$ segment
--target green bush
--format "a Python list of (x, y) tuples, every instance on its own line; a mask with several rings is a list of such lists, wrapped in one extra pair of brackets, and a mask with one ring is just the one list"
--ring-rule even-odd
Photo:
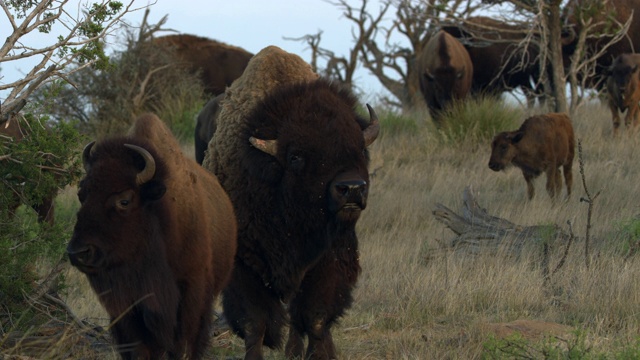
[(498, 132), (516, 129), (521, 123), (523, 114), (521, 109), (510, 106), (499, 99), (492, 97), (478, 97), (455, 103), (443, 111), (442, 115), (442, 125), (438, 132), (440, 139), (446, 143), (455, 144), (471, 142), (476, 144), (482, 142), (490, 141)]
[[(67, 222), (59, 222), (52, 226), (47, 223), (39, 223), (35, 214), (29, 206), (41, 203), (43, 199), (65, 186), (77, 180), (80, 174), (79, 146), (80, 136), (71, 124), (58, 123), (45, 128), (46, 118), (37, 118), (30, 114), (20, 120), (21, 128), (28, 129), (28, 135), (20, 141), (7, 137), (0, 137), (0, 230), (0, 301), (3, 305), (0, 311), (0, 333), (16, 325), (15, 321), (19, 314), (21, 319), (27, 318), (32, 308), (27, 300), (37, 288), (37, 281), (45, 268), (57, 264), (63, 257), (65, 247), (70, 235), (71, 224)], [(18, 202), (26, 205), (14, 210)]]

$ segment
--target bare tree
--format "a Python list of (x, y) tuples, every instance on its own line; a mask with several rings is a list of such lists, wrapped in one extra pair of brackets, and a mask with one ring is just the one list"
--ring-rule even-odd
[[(68, 0), (18, 1), (0, 0), (0, 5), (11, 32), (0, 49), (0, 65), (11, 66), (28, 58), (36, 64), (21, 78), (5, 81), (0, 77), (0, 91), (9, 92), (0, 102), (0, 122), (4, 122), (13, 114), (17, 113), (26, 103), (30, 95), (43, 84), (54, 79), (68, 80), (71, 73), (90, 66), (103, 67), (109, 62), (104, 52), (104, 39), (114, 32), (123, 21), (122, 18), (125, 14), (136, 10), (131, 0), (125, 5), (119, 1), (101, 0), (83, 5), (74, 11)], [(34, 33), (53, 34), (52, 29), (60, 30), (61, 35), (56, 38), (52, 36), (48, 43), (40, 46), (30, 44), (27, 36)], [(80, 64), (71, 68), (69, 64)]]

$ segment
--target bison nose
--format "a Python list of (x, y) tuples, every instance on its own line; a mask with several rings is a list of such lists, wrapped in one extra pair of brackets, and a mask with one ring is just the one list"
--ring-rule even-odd
[(500, 165), (498, 163), (494, 162), (489, 162), (489, 165), (488, 165), (491, 170), (495, 171), (499, 171), (500, 169)]
[(338, 209), (344, 206), (355, 207), (362, 209), (366, 206), (367, 188), (367, 183), (363, 180), (348, 180), (344, 181), (336, 182), (333, 186), (331, 190), (332, 199), (338, 204), (339, 204)]
[(68, 245), (67, 251), (71, 264), (81, 269), (88, 267), (98, 267), (100, 262), (99, 257), (96, 250), (94, 246), (87, 246), (78, 248), (74, 248)]

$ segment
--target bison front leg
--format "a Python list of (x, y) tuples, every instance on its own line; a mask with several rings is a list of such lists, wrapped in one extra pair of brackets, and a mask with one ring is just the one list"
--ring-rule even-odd
[(533, 184), (533, 180), (535, 177), (535, 175), (531, 173), (524, 171), (523, 170), (523, 175), (525, 179), (527, 187), (528, 200), (529, 199), (530, 200), (534, 197), (535, 193), (535, 190)]
[(628, 108), (627, 113), (625, 119), (625, 123), (628, 129), (629, 129), (630, 125), (634, 129), (636, 129), (638, 125), (638, 122), (639, 108), (637, 104), (634, 104)]
[(561, 176), (559, 172), (558, 173), (558, 168), (552, 165), (546, 172), (547, 178), (546, 189), (549, 195), (554, 200), (556, 195), (561, 188)]
[(612, 115), (613, 135), (615, 136), (618, 134), (621, 121), (619, 113), (618, 107), (610, 101), (609, 103), (609, 107)]

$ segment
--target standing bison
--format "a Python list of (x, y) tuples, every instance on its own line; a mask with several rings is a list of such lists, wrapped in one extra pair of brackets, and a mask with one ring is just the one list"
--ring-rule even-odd
[[(332, 326), (352, 303), (352, 293), (360, 271), (357, 239), (355, 225), (366, 205), (369, 188), (367, 147), (377, 138), (380, 123), (369, 107), (371, 121), (367, 121), (356, 113), (357, 100), (350, 92), (317, 76), (300, 58), (275, 47), (267, 47), (254, 57), (243, 74), (227, 91), (217, 123), (217, 127), (203, 165), (216, 174), (233, 202), (238, 220), (238, 251), (231, 281), (223, 294), (224, 314), (235, 332), (245, 340), (245, 359), (263, 359), (263, 345), (278, 349), (282, 344), (283, 330), (289, 321), (289, 335), (285, 350), (288, 358), (336, 359), (336, 352), (331, 333)], [(309, 340), (305, 355), (304, 337)]]
[(94, 291), (114, 322), (111, 331), (124, 359), (156, 359), (166, 356), (170, 358), (200, 358), (208, 342), (213, 300), (226, 284), (231, 273), (236, 247), (236, 225), (232, 205), (215, 177), (182, 154), (179, 145), (166, 126), (155, 115), (147, 114), (138, 118), (129, 136), (112, 138), (86, 147), (82, 156), (87, 176), (81, 181), (78, 195), (81, 205), (72, 237), (67, 249), (71, 263), (86, 275)]
[(606, 84), (608, 92), (608, 104), (612, 114), (613, 128), (614, 136), (618, 132), (620, 124), (620, 118), (619, 111), (627, 111), (625, 119), (625, 124), (627, 128), (631, 125), (638, 126), (638, 117), (640, 114), (640, 71), (639, 67), (640, 63), (640, 54), (623, 54), (615, 59), (610, 69)]
[(418, 71), (420, 88), (432, 118), (436, 123), (440, 125), (440, 112), (456, 100), (464, 99), (470, 92), (473, 76), (473, 66), (467, 51), (461, 43), (445, 31), (440, 31), (428, 41), (418, 58)]
[(493, 138), (491, 156), (489, 162), (489, 169), (496, 171), (504, 170), (510, 163), (521, 169), (527, 184), (528, 199), (532, 199), (534, 195), (533, 179), (545, 172), (547, 176), (546, 188), (552, 199), (561, 192), (562, 182), (559, 167), (562, 167), (567, 191), (567, 197), (571, 195), (572, 179), (572, 167), (575, 149), (574, 132), (570, 118), (565, 113), (551, 113), (527, 118), (518, 130), (499, 133)]
[(241, 75), (253, 54), (241, 48), (210, 39), (186, 34), (164, 36), (154, 39), (154, 44), (174, 50), (177, 58), (184, 62), (193, 73), (197, 73), (201, 79), (206, 92), (213, 96), (223, 93), (228, 86), (237, 78)]

